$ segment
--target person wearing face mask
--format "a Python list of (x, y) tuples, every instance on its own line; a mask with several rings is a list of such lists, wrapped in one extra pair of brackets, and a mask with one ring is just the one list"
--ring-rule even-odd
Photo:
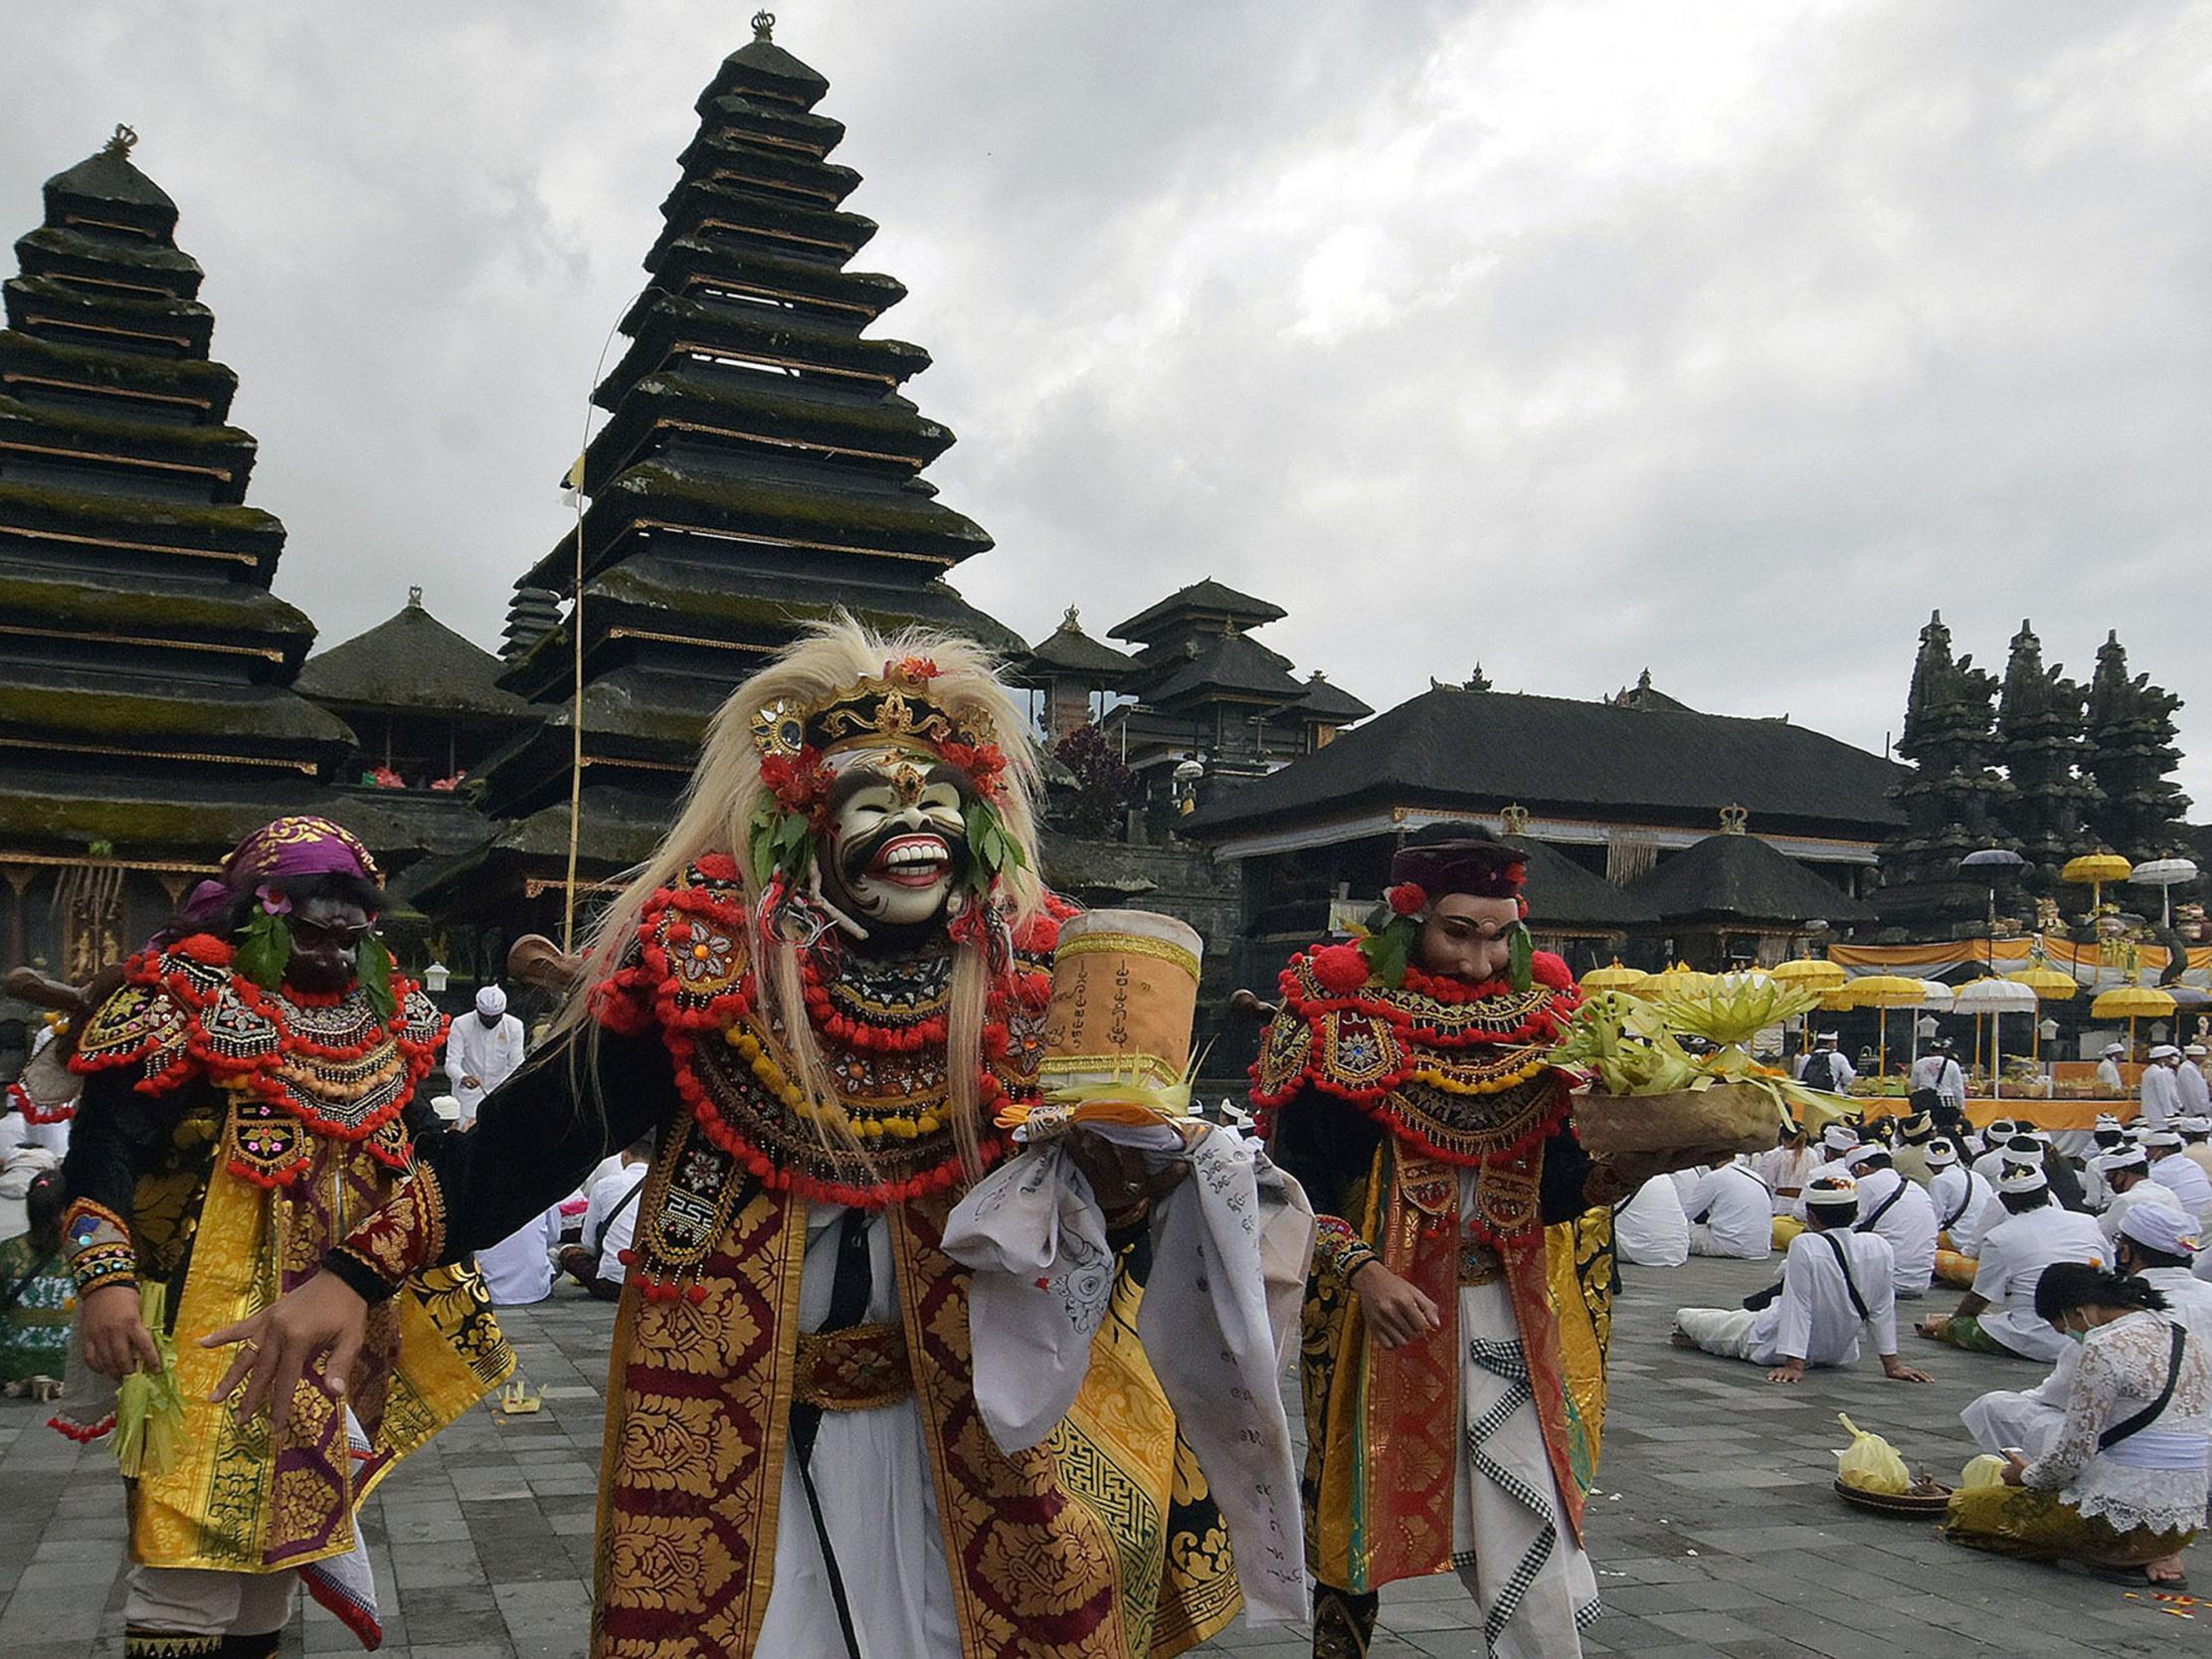
[(2035, 1291), (2036, 1311), (2065, 1342), (2081, 1343), (2058, 1428), (2045, 1449), (2031, 1458), (2007, 1455), (2001, 1484), (1954, 1493), (1942, 1528), (1945, 1538), (1967, 1547), (2037, 1560), (2075, 1562), (2119, 1580), (2160, 1589), (2186, 1587), (2179, 1555), (2203, 1526), (2206, 1508), (2208, 1434), (2212, 1434), (2212, 1350), (2172, 1314), (2165, 1294), (2142, 1279), (2080, 1263), (2057, 1263), (2044, 1273)]
[(1090, 1659), (1153, 1659), (1210, 1639), (1241, 1605), (1231, 1550), (1171, 1548), (1227, 1531), (1136, 1336), (1161, 1176), (1087, 1131), (1065, 1139), (1105, 1237), (1114, 1316), (1094, 1340), (1076, 1399), (1042, 1441), (1009, 1452), (986, 1431), (973, 1373), (971, 1275), (943, 1247), (953, 1207), (1014, 1145), (1004, 1115), (1042, 1102), (1037, 1076), (1060, 923), (1075, 911), (1043, 885), (1034, 817), (1039, 763), (1020, 710), (974, 642), (917, 632), (884, 637), (841, 617), (814, 628), (743, 682), (712, 719), (680, 817), (604, 917), (546, 1041), (480, 1108), (474, 1127), (433, 1146), (403, 1198), (366, 1216), (304, 1286), (217, 1337), (241, 1350), (221, 1387), (255, 1420), (276, 1368), (304, 1365), (382, 1316), (404, 1274), (501, 1238), (569, 1193), (608, 1152), (655, 1134), (657, 1149), (635, 1203), (614, 1332), (592, 1635), (595, 1652), (632, 1659), (1018, 1658), (1043, 1644)]
[[(2119, 1227), (2116, 1255), (2119, 1272), (2140, 1278), (2167, 1299), (2169, 1315), (2201, 1342), (2212, 1344), (2212, 1285), (2196, 1278), (2190, 1266), (2202, 1251), (2197, 1235), (2176, 1206), (2155, 1204), (2125, 1211)], [(2032, 1458), (2043, 1455), (2057, 1437), (2082, 1351), (2077, 1343), (2063, 1351), (2050, 1377), (2034, 1390), (1997, 1390), (1980, 1396), (1961, 1412), (1962, 1419), (1984, 1452), (2001, 1455), (2009, 1447), (2019, 1447)]]
[[(1602, 1404), (1602, 1358), (1589, 1317), (1610, 1276), (1600, 1209), (1590, 1233), (1582, 1217), (1669, 1169), (1715, 1161), (1697, 1148), (1639, 1164), (1594, 1165), (1573, 1137), (1566, 1079), (1543, 1060), (1580, 997), (1564, 960), (1533, 948), (1525, 923), (1525, 858), (1510, 844), (1454, 827), (1419, 834), (1393, 857), (1388, 891), (1366, 940), (1301, 951), (1280, 976), (1281, 1006), (1263, 1037), (1252, 1090), (1273, 1160), (1304, 1187), (1320, 1226), (1306, 1308), (1307, 1544), (1314, 1588), (1314, 1654), (1326, 1659), (1369, 1653), (1382, 1584), (1454, 1568), (1478, 1604), (1490, 1651), (1548, 1659), (1573, 1655), (1600, 1605), (1580, 1527)], [(1569, 1294), (1555, 1298), (1554, 1254), (1563, 1237)]]
[[(288, 817), (251, 834), (121, 975), (123, 985), (82, 1024), (71, 1063), (85, 1081), (64, 1176), (70, 1202), (62, 1228), (82, 1300), (79, 1341), (87, 1371), (74, 1369), (58, 1426), (82, 1439), (113, 1427), (117, 1381), (137, 1371), (169, 1373), (183, 1401), (173, 1464), (143, 1463), (132, 1482), (125, 1653), (260, 1659), (275, 1653), (301, 1579), (372, 1647), (378, 1628), (373, 1579), (354, 1511), (396, 1460), (476, 1401), (514, 1363), (471, 1272), (403, 1278), (402, 1303), (330, 1347), (312, 1381), (291, 1370), (276, 1381), (293, 1413), (265, 1433), (241, 1436), (212, 1394), (226, 1362), (201, 1342), (280, 1289), (299, 1284), (360, 1217), (403, 1191), (417, 1156), (451, 1135), (417, 1094), (445, 1034), (445, 1016), (395, 967), (375, 929), (382, 879), (365, 847), (337, 824)], [(75, 1393), (81, 1376), (103, 1380), (89, 1398)]]
[(520, 1019), (507, 1012), (507, 995), (501, 986), (491, 982), (475, 992), (473, 1013), (453, 1022), (448, 1041), (446, 1068), (459, 1108), (458, 1125), (464, 1129), (473, 1124), (480, 1101), (519, 1068), (525, 1056), (525, 1033)]

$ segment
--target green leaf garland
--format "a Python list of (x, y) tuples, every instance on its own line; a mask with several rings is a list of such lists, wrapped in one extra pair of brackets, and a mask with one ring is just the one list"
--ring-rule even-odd
[(257, 908), (242, 931), (233, 966), (241, 976), (265, 990), (279, 990), (293, 945), (288, 928), (280, 916)]
[(381, 1019), (390, 1021), (397, 1013), (397, 1004), (392, 985), (393, 958), (382, 940), (373, 933), (365, 933), (356, 945), (355, 966), (357, 980), (371, 1007)]

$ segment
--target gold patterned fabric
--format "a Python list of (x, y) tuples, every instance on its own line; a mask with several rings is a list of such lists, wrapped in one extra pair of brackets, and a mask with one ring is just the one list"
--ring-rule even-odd
[[(1142, 1264), (1127, 1264), (1076, 1405), (1045, 1444), (1010, 1457), (991, 1440), (975, 1403), (968, 1336), (967, 1271), (941, 1250), (942, 1230), (957, 1193), (913, 1198), (889, 1207), (907, 1389), (922, 1420), (965, 1653), (976, 1659), (1168, 1659), (1224, 1628), (1240, 1605), (1225, 1530), (1135, 1336)], [(753, 1653), (771, 1593), (778, 1527), (779, 1506), (791, 1408), (819, 1355), (797, 1329), (808, 1203), (755, 1179), (688, 1118), (676, 1120), (641, 1198), (640, 1239), (650, 1235), (674, 1191), (714, 1219), (712, 1240), (681, 1269), (694, 1294), (650, 1298), (629, 1284), (617, 1319), (598, 1552), (594, 1659), (740, 1659)]]
[(856, 1326), (831, 1332), (800, 1334), (797, 1345), (794, 1396), (798, 1403), (834, 1411), (866, 1410), (886, 1405), (912, 1394), (913, 1384), (902, 1326), (894, 1324)]
[(345, 1396), (369, 1444), (366, 1458), (349, 1454), (343, 1410), (317, 1379), (301, 1381), (283, 1434), (273, 1438), (266, 1412), (243, 1424), (209, 1396), (233, 1357), (231, 1351), (202, 1349), (199, 1340), (311, 1278), (352, 1219), (381, 1204), (391, 1193), (391, 1173), (358, 1144), (317, 1138), (309, 1179), (284, 1189), (265, 1189), (232, 1173), (226, 1160), (214, 1160), (197, 1215), (191, 1258), (175, 1320), (178, 1382), (186, 1415), (179, 1460), (167, 1474), (144, 1474), (132, 1491), (132, 1555), (141, 1565), (246, 1571), (281, 1570), (349, 1552), (354, 1544), (354, 1510), (400, 1457), (419, 1446), (507, 1376), (514, 1362), (473, 1271), (447, 1268), (411, 1281), (402, 1296), (370, 1310), (367, 1335)]
[[(1547, 1230), (1541, 1200), (1546, 1142), (1567, 1119), (1566, 1088), (1541, 1059), (1552, 1032), (1577, 999), (1570, 984), (1458, 998), (1372, 984), (1348, 993), (1328, 991), (1303, 955), (1283, 975), (1284, 1008), (1271, 1023), (1254, 1070), (1253, 1098), (1270, 1127), (1277, 1111), (1325, 1110), (1339, 1101), (1385, 1131), (1346, 1190), (1340, 1238), (1318, 1257), (1303, 1316), (1301, 1372), (1310, 1448), (1303, 1480), (1310, 1570), (1318, 1581), (1355, 1596), (1450, 1566), (1459, 1416), (1458, 1287), (1503, 1281), (1514, 1309), (1549, 1460), (1569, 1526), (1578, 1534), (1601, 1429), (1611, 1286), (1610, 1215), (1601, 1209)], [(1445, 1329), (1425, 1341), (1390, 1350), (1371, 1340), (1360, 1299), (1337, 1266), (1367, 1246), (1442, 1311)], [(1478, 1168), (1473, 1214), (1461, 1215), (1460, 1176)]]
[[(113, 1221), (124, 1220), (136, 1274), (167, 1280), (184, 1422), (176, 1465), (131, 1485), (132, 1558), (144, 1566), (259, 1572), (295, 1568), (352, 1551), (355, 1509), (400, 1456), (420, 1445), (511, 1372), (513, 1360), (474, 1272), (448, 1267), (408, 1280), (403, 1295), (373, 1308), (342, 1405), (318, 1377), (300, 1381), (283, 1434), (274, 1437), (267, 1412), (244, 1424), (209, 1397), (235, 1353), (201, 1348), (199, 1339), (256, 1311), (317, 1274), (324, 1254), (398, 1194), (422, 1201), (400, 1113), (431, 1060), (444, 1017), (401, 981), (397, 1014), (380, 1019), (359, 991), (320, 1001), (268, 992), (229, 973), (230, 946), (196, 935), (130, 964), (131, 982), (89, 1020), (74, 1066), (91, 1078), (78, 1132), (88, 1141), (112, 1131), (103, 1113), (172, 1112), (173, 1126), (152, 1153), (134, 1158), (128, 1217), (82, 1203), (77, 1212), (89, 1243), (107, 1248)], [(349, 1448), (347, 1407), (367, 1444)], [(130, 1078), (129, 1090), (108, 1094), (107, 1074)]]

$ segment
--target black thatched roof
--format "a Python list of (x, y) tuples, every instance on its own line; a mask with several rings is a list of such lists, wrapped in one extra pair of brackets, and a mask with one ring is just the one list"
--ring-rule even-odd
[(1147, 643), (1176, 631), (1195, 618), (1222, 619), (1244, 630), (1282, 619), (1288, 614), (1272, 603), (1246, 595), (1208, 578), (1178, 591), (1109, 631), (1114, 638)]
[(1524, 837), (1502, 837), (1527, 857), (1526, 893), (1533, 927), (1625, 929), (1657, 921), (1654, 911), (1634, 895), (1602, 879), (1551, 845)]
[(1785, 721), (1624, 707), (1562, 698), (1437, 687), (1352, 729), (1327, 747), (1203, 806), (1184, 825), (1185, 832), (1211, 838), (1381, 807), (1424, 807), (1489, 814), (1516, 802), (1534, 812), (1711, 825), (1725, 806), (1742, 805), (1765, 832), (1812, 832), (1878, 841), (1905, 821), (1885, 793), (1906, 770), (1827, 736)]
[(1258, 699), (1283, 708), (1301, 702), (1309, 689), (1286, 670), (1283, 657), (1242, 635), (1227, 634), (1203, 643), (1179, 663), (1170, 655), (1160, 660), (1171, 665), (1138, 688), (1145, 702), (1164, 709), (1195, 698), (1224, 697)]
[(1306, 683), (1306, 689), (1297, 706), (1297, 713), (1324, 723), (1346, 725), (1372, 715), (1375, 710), (1358, 697), (1327, 680), (1322, 671), (1317, 669), (1311, 673)]
[(1834, 924), (1873, 921), (1877, 913), (1752, 833), (1718, 833), (1663, 860), (1625, 890), (1666, 922), (1708, 918), (1733, 921), (1798, 924), (1818, 918)]
[(1031, 676), (1040, 679), (1061, 675), (1083, 678), (1101, 687), (1116, 685), (1136, 667), (1132, 657), (1091, 638), (1082, 630), (1075, 607), (1070, 607), (1056, 631), (1029, 650), (1024, 663)]
[(384, 623), (306, 660), (293, 689), (315, 702), (345, 709), (382, 709), (470, 716), (519, 717), (529, 711), (525, 701), (495, 683), (507, 664), (434, 619), (414, 596), (405, 608)]

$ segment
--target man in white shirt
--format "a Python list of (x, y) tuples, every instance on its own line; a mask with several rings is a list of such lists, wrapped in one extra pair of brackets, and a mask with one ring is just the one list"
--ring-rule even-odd
[(1856, 1070), (1838, 1049), (1838, 1032), (1824, 1031), (1817, 1034), (1814, 1049), (1806, 1058), (1804, 1068), (1799, 1079), (1806, 1087), (1839, 1094), (1846, 1092), (1856, 1076)]
[(2198, 1164), (2185, 1155), (2185, 1142), (2177, 1130), (2166, 1128), (2146, 1134), (2142, 1141), (2151, 1179), (2172, 1191), (2184, 1210), (2194, 1219), (2202, 1216), (2212, 1205), (2212, 1181)]
[(2180, 1050), (2169, 1044), (2160, 1044), (2151, 1049), (2141, 1077), (2138, 1092), (2140, 1116), (2148, 1129), (2156, 1131), (2166, 1128), (2171, 1119), (2181, 1114), (2181, 1102), (2177, 1074), (2181, 1059)]
[(2208, 1085), (2203, 1065), (2207, 1052), (2205, 1045), (2193, 1042), (2183, 1047), (2181, 1060), (2174, 1071), (2182, 1115), (2188, 1117), (2204, 1117), (2212, 1114), (2212, 1085)]
[(1678, 1311), (1675, 1340), (1680, 1345), (1768, 1367), (1767, 1381), (1784, 1384), (1801, 1381), (1808, 1366), (1842, 1366), (1857, 1360), (1862, 1326), (1868, 1328), (1889, 1379), (1931, 1382), (1930, 1375), (1905, 1366), (1898, 1359), (1892, 1260), (1888, 1244), (1877, 1235), (1852, 1230), (1860, 1198), (1849, 1177), (1822, 1177), (1807, 1190), (1807, 1230), (1790, 1242), (1778, 1295), (1758, 1310), (1688, 1308)]
[(476, 1253), (477, 1267), (485, 1282), (489, 1297), (494, 1306), (522, 1306), (545, 1300), (556, 1277), (552, 1256), (558, 1246), (562, 1215), (557, 1204), (502, 1241)]
[(454, 1020), (449, 1033), (446, 1067), (459, 1108), (458, 1126), (464, 1129), (473, 1123), (481, 1100), (517, 1069), (524, 1058), (525, 1038), (520, 1019), (506, 1012), (507, 996), (498, 984), (487, 984), (476, 992), (473, 1014)]
[(1654, 1267), (1682, 1266), (1689, 1257), (1691, 1229), (1678, 1190), (1670, 1177), (1662, 1175), (1646, 1181), (1614, 1213), (1614, 1246), (1620, 1260), (1636, 1265)]
[(2184, 1155), (2207, 1172), (2208, 1177), (2212, 1177), (2212, 1118), (2201, 1116), (2185, 1116), (2176, 1120), (2173, 1126), (2184, 1138)]
[(1983, 1151), (1973, 1159), (1971, 1169), (1994, 1186), (1999, 1177), (2010, 1144), (2022, 1127), (2007, 1119), (1997, 1119), (1988, 1124), (1982, 1132)]
[[(1848, 1158), (1862, 1144), (1859, 1132), (1846, 1124), (1837, 1123), (1825, 1126), (1818, 1144), (1822, 1160), (1806, 1179), (1804, 1193), (1808, 1193), (1824, 1179), (1849, 1177)], [(1801, 1194), (1793, 1206), (1793, 1212), (1800, 1221), (1805, 1218), (1806, 1198)]]
[(1914, 1091), (1933, 1090), (1956, 1109), (1963, 1110), (1966, 1092), (1963, 1070), (1952, 1055), (1950, 1042), (1937, 1038), (1913, 1065), (1910, 1076), (1910, 1086)]
[(618, 1300), (628, 1273), (623, 1257), (632, 1247), (640, 1193), (648, 1173), (655, 1146), (649, 1134), (620, 1154), (620, 1166), (592, 1187), (580, 1243), (561, 1250), (560, 1267), (601, 1300)]
[(1937, 1246), (1937, 1218), (1928, 1192), (1896, 1173), (1891, 1153), (1878, 1146), (1860, 1148), (1853, 1156), (1849, 1167), (1858, 1187), (1859, 1207), (1854, 1230), (1883, 1238), (1891, 1246), (1895, 1293), (1899, 1298), (1916, 1299), (1925, 1296), (1933, 1280)]
[(2067, 1345), (2065, 1339), (2034, 1311), (2035, 1288), (2045, 1268), (2061, 1260), (2104, 1265), (2112, 1249), (2094, 1218), (2060, 1207), (2051, 1197), (2048, 1180), (2039, 1164), (2007, 1163), (1997, 1185), (2006, 1219), (1991, 1227), (1981, 1242), (1973, 1286), (1950, 1317), (1933, 1316), (1918, 1327), (1925, 1337), (1969, 1351), (2053, 1363)]
[(1739, 1259), (1764, 1259), (1772, 1249), (1772, 1195), (1748, 1163), (1737, 1160), (1704, 1171), (1683, 1202), (1690, 1218), (1690, 1253)]
[(2178, 1215), (2183, 1215), (2183, 1205), (2173, 1190), (2151, 1178), (2149, 1159), (2142, 1148), (2130, 1146), (2097, 1159), (2098, 1172), (2112, 1195), (2098, 1221), (2109, 1240), (2117, 1240), (2121, 1219), (2135, 1206), (2151, 1204), (2172, 1209)]
[(1994, 1188), (1986, 1179), (1960, 1164), (1955, 1144), (1945, 1139), (1931, 1144), (1927, 1154), (1933, 1173), (1930, 1189), (1931, 1199), (1936, 1215), (1939, 1246), (1969, 1259), (1977, 1253), (1980, 1239), (1990, 1224), (2003, 1214)]
[(2123, 1043), (2115, 1042), (2107, 1045), (2103, 1052), (2097, 1068), (2098, 1085), (2108, 1098), (2124, 1099), (2129, 1091), (2120, 1064), (2128, 1052)]

